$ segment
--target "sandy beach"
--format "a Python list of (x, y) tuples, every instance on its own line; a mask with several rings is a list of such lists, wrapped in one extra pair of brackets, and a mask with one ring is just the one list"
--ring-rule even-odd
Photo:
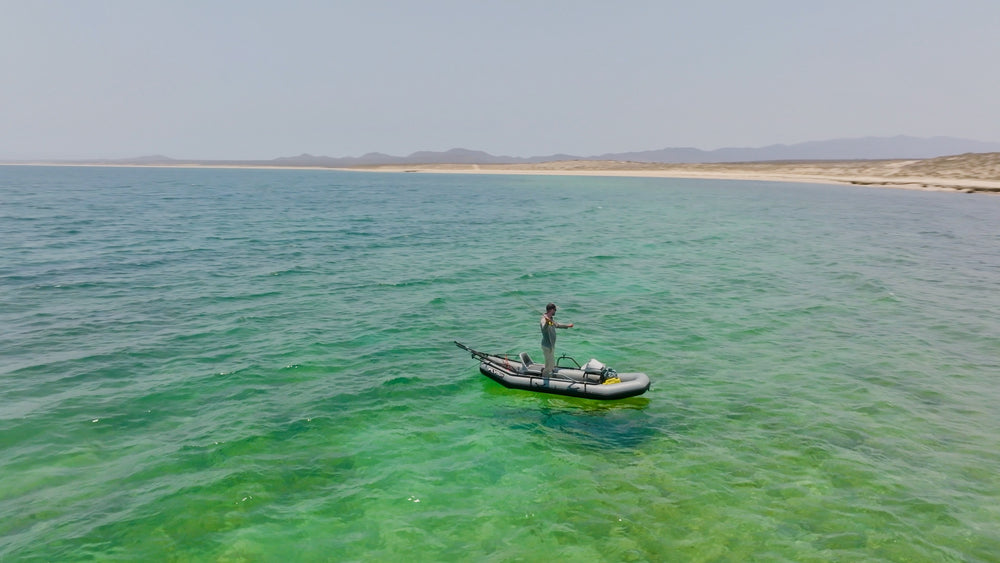
[(793, 182), (843, 184), (925, 190), (1000, 193), (1000, 153), (978, 153), (919, 160), (751, 162), (745, 163), (693, 164), (676, 164), (585, 160), (559, 161), (530, 164), (463, 164), (383, 165), (355, 167), (350, 169), (389, 172), (566, 175), (656, 177), (782, 181)]
[(470, 164), (458, 163), (369, 165), (348, 167), (308, 166), (232, 161), (183, 161), (139, 163), (90, 162), (32, 162), (4, 163), (0, 165), (205, 168), (270, 169), (302, 169), (426, 173), (556, 175), (650, 177), (774, 181), (852, 185), (921, 190), (1000, 194), (1000, 153), (971, 153), (927, 159), (892, 160), (808, 161), (779, 161), (732, 163), (655, 163), (624, 161), (572, 160), (522, 164)]

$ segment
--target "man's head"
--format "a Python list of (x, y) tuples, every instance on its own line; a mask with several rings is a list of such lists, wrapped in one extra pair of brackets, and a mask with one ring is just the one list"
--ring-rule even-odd
[(546, 313), (549, 314), (555, 314), (555, 313), (557, 309), (556, 305), (553, 303), (549, 303), (546, 307)]

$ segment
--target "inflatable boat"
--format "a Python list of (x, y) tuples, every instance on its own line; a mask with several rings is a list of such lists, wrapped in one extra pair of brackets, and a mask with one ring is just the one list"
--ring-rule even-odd
[[(650, 388), (650, 379), (645, 373), (619, 373), (594, 359), (581, 366), (575, 359), (565, 355), (561, 356), (549, 377), (542, 376), (543, 364), (533, 362), (527, 353), (522, 352), (517, 356), (502, 354), (488, 354), (474, 350), (456, 341), (456, 345), (480, 361), (479, 369), (482, 374), (508, 388), (604, 400), (619, 399), (641, 395)], [(560, 364), (572, 362), (572, 366)]]

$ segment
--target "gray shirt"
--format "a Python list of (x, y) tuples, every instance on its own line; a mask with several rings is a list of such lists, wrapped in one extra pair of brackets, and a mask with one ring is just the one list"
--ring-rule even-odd
[(556, 340), (556, 328), (568, 328), (569, 325), (557, 323), (543, 315), (540, 321), (540, 326), (542, 337), (541, 346), (544, 348), (554, 349)]

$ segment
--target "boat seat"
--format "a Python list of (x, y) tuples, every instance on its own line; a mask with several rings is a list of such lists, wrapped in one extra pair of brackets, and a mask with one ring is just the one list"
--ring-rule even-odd
[(527, 352), (520, 352), (519, 356), (522, 362), (526, 368), (530, 366), (533, 363), (530, 357)]

